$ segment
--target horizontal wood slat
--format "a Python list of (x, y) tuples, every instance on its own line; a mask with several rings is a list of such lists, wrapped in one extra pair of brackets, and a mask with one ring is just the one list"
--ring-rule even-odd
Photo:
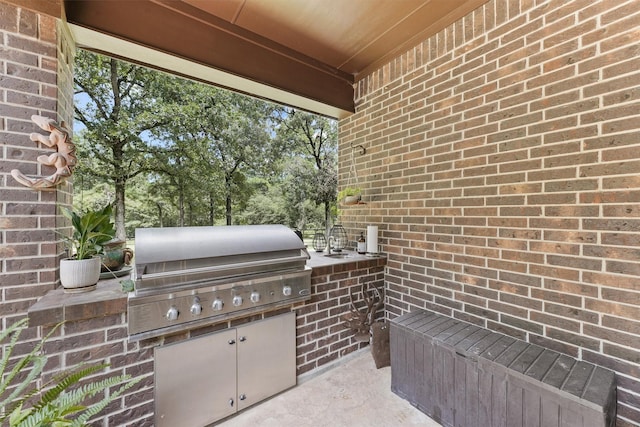
[(390, 329), (391, 353), (392, 391), (406, 400), (444, 426), (529, 427), (567, 426), (574, 427), (611, 427), (615, 424), (616, 406), (616, 379), (613, 371), (582, 361), (543, 347), (487, 330), (465, 322), (428, 311), (414, 311), (392, 320)]

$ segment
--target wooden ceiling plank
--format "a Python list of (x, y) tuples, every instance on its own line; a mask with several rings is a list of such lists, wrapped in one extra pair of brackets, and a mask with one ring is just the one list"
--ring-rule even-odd
[[(453, 2), (443, 9), (438, 9), (441, 16), (429, 19), (428, 15), (432, 9), (426, 7), (421, 9), (416, 13), (408, 18), (405, 24), (413, 35), (406, 38), (403, 43), (394, 45), (393, 42), (387, 42), (384, 47), (382, 45), (377, 48), (381, 50), (386, 50), (386, 53), (378, 56), (378, 59), (370, 63), (355, 73), (355, 80), (358, 81), (381, 67), (390, 61), (399, 54), (408, 50), (431, 37), (444, 29), (448, 26), (472, 12), (489, 0), (456, 0), (455, 7), (452, 7)], [(347, 65), (341, 68), (347, 72), (358, 65)], [(441, 6), (441, 2), (432, 2)], [(426, 21), (428, 25), (423, 25)], [(452, 2), (455, 0), (446, 0)], [(433, 6), (431, 3), (427, 6)]]

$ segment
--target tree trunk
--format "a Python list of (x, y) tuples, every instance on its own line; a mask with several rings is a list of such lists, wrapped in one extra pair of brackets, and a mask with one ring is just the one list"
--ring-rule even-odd
[(227, 175), (225, 178), (226, 200), (225, 207), (226, 221), (226, 225), (232, 225), (232, 210), (231, 187), (231, 176)]
[(231, 206), (232, 200), (230, 194), (226, 194), (226, 224), (228, 225), (232, 225), (232, 217)]
[(184, 209), (184, 191), (182, 187), (179, 183), (179, 226), (183, 227), (184, 225), (185, 210)]
[(125, 216), (125, 186), (126, 182), (123, 178), (118, 178), (115, 183), (115, 224), (116, 232), (115, 239), (126, 241)]
[(324, 202), (325, 224), (325, 236), (327, 236), (327, 240), (330, 233), (330, 203), (328, 202)]
[(209, 224), (213, 226), (215, 223), (215, 196), (212, 192), (209, 195)]
[(156, 205), (158, 209), (159, 225), (161, 227), (163, 227), (163, 210), (161, 204), (156, 202)]

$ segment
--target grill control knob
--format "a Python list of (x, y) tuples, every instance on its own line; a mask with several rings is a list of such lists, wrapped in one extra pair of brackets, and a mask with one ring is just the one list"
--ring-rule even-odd
[(291, 286), (284, 286), (282, 292), (284, 296), (291, 296), (292, 292), (292, 290)]
[(191, 314), (195, 316), (196, 315), (200, 315), (202, 311), (202, 304), (201, 306), (199, 297), (196, 296), (190, 309)]
[(237, 307), (242, 305), (243, 301), (243, 300), (242, 296), (238, 295), (234, 296), (232, 301), (233, 305)]
[(171, 306), (167, 312), (166, 315), (166, 319), (170, 321), (177, 320), (179, 313), (178, 309), (174, 306)]
[(224, 302), (219, 298), (217, 298), (213, 301), (212, 306), (213, 310), (216, 311), (220, 311), (222, 310), (224, 306)]
[(260, 293), (255, 291), (251, 293), (250, 298), (251, 302), (256, 303), (258, 303), (260, 300)]

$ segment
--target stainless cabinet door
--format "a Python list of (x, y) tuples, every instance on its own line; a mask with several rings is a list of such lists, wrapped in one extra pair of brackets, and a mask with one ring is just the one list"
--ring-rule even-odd
[(296, 342), (295, 313), (292, 312), (248, 324), (237, 328), (238, 344), (238, 410), (241, 410), (290, 387), (296, 385), (296, 355), (295, 346)]
[(236, 395), (236, 329), (231, 329), (210, 335), (156, 348), (155, 353), (155, 394), (156, 414), (155, 426), (160, 427), (201, 427), (237, 412)]

